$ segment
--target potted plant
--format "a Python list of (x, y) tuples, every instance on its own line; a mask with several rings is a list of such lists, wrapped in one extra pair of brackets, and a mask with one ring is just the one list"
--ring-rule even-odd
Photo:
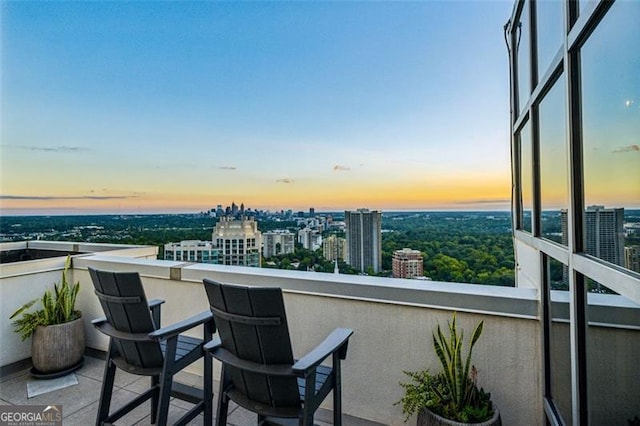
[[(68, 255), (62, 274), (61, 282), (54, 284), (53, 292), (47, 288), (41, 298), (29, 301), (11, 315), (10, 319), (21, 316), (13, 322), (14, 331), (20, 334), (23, 341), (31, 336), (32, 361), (33, 365), (32, 374), (41, 378), (56, 377), (74, 370), (82, 365), (85, 346), (84, 326), (81, 312), (75, 308), (76, 298), (80, 287), (79, 282), (72, 284), (67, 280), (67, 272), (71, 263), (71, 259)], [(28, 311), (37, 301), (41, 302), (42, 307), (35, 311)]]
[(463, 359), (463, 331), (458, 332), (456, 324), (456, 313), (448, 324), (449, 337), (445, 336), (439, 325), (432, 334), (434, 349), (442, 368), (441, 372), (433, 374), (427, 370), (403, 372), (412, 380), (407, 383), (400, 383), (406, 394), (395, 404), (401, 404), (403, 412), (406, 416), (405, 423), (412, 415), (417, 414), (417, 426), (434, 425), (454, 425), (469, 424), (486, 426), (501, 425), (500, 413), (492, 403), (490, 394), (477, 386), (477, 370), (470, 362), (473, 347), (483, 332), (483, 321), (477, 324), (473, 332), (466, 358)]

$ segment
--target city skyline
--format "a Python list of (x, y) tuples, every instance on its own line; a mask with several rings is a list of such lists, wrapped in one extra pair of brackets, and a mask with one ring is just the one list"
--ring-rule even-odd
[(240, 199), (257, 208), (332, 211), (367, 208), (387, 210), (509, 210), (510, 202), (508, 63), (502, 29), (513, 8), (511, 1), (418, 2), (266, 2), (262, 3), (166, 2), (6, 2), (2, 4), (2, 126), (0, 202), (3, 214), (177, 213), (198, 211)]

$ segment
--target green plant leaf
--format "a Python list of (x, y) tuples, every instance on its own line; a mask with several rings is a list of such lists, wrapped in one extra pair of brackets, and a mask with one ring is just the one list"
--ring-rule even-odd
[(28, 309), (35, 303), (39, 300), (38, 299), (34, 299), (26, 303), (16, 310), (9, 318), (9, 319), (13, 319)]
[(427, 370), (412, 372), (405, 372), (411, 379), (411, 383), (400, 383), (406, 394), (395, 404), (402, 404), (406, 422), (412, 415), (418, 413), (421, 409), (427, 407), (432, 411), (446, 418), (461, 422), (479, 423), (490, 419), (493, 414), (491, 395), (482, 389), (478, 389), (475, 380), (476, 371), (473, 367), (472, 378), (470, 374), (472, 351), (483, 331), (483, 321), (477, 324), (472, 334), (467, 354), (463, 359), (464, 331), (458, 330), (455, 311), (448, 325), (449, 335), (444, 334), (439, 324), (432, 334), (433, 348), (442, 367), (442, 373), (435, 375), (429, 374)]
[[(19, 318), (13, 322), (14, 331), (20, 334), (23, 340), (31, 336), (35, 330), (39, 325), (51, 325), (60, 324), (74, 320), (80, 317), (81, 313), (75, 309), (75, 304), (80, 287), (80, 283), (70, 284), (66, 275), (71, 265), (71, 257), (67, 256), (60, 283), (55, 283), (53, 287), (53, 293), (50, 289), (46, 289), (40, 299), (35, 299), (22, 306), (11, 315), (10, 319)], [(34, 312), (26, 312), (30, 307), (40, 300), (42, 308)]]

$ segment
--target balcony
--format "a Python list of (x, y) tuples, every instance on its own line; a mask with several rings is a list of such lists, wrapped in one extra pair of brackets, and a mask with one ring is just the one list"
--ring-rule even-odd
[[(490, 391), (501, 412), (504, 425), (542, 424), (544, 420), (543, 397), (544, 393), (542, 345), (538, 290), (529, 288), (506, 288), (454, 283), (429, 282), (371, 277), (186, 263), (155, 260), (156, 247), (120, 247), (63, 243), (34, 242), (30, 245), (75, 252), (70, 278), (81, 283), (78, 306), (86, 319), (87, 344), (89, 355), (101, 354), (107, 349), (107, 339), (91, 328), (88, 320), (103, 315), (99, 304), (93, 293), (87, 266), (117, 271), (137, 271), (141, 275), (148, 298), (164, 298), (163, 322), (168, 324), (208, 308), (202, 282), (203, 277), (237, 284), (277, 286), (283, 289), (294, 350), (303, 354), (336, 327), (348, 327), (354, 330), (343, 372), (343, 409), (349, 425), (402, 425), (404, 420), (400, 407), (393, 404), (403, 395), (398, 382), (404, 379), (402, 370), (438, 369), (438, 362), (432, 350), (431, 332), (438, 323), (444, 324), (456, 310), (460, 324), (467, 331), (481, 319), (485, 322), (484, 333), (474, 349), (474, 362), (479, 372), (478, 384)], [(3, 264), (0, 275), (1, 309), (0, 330), (1, 404), (62, 404), (68, 424), (83, 424), (94, 419), (102, 365), (98, 359), (88, 357), (84, 368), (77, 373), (80, 384), (40, 396), (32, 402), (26, 399), (26, 380), (30, 345), (12, 332), (8, 315), (18, 306), (58, 280), (65, 261), (64, 253), (60, 257)], [(592, 323), (607, 341), (603, 348), (613, 347), (626, 339), (640, 339), (640, 305), (618, 303), (616, 296), (594, 295), (598, 306), (607, 306)], [(627, 348), (622, 361), (615, 361), (616, 376), (637, 377), (637, 368), (631, 361), (640, 358), (640, 344)], [(568, 302), (559, 293), (553, 296), (554, 323), (567, 327)], [(118, 380), (121, 398), (139, 389), (139, 378), (120, 376)], [(184, 381), (197, 380), (202, 365), (194, 364), (187, 371)], [(596, 380), (612, 380), (604, 362), (592, 364), (601, 371)], [(250, 424), (246, 414), (237, 408), (233, 424)], [(140, 412), (123, 424), (144, 423), (145, 409), (139, 408)], [(627, 400), (640, 393), (636, 380), (635, 391), (626, 395)], [(219, 375), (219, 365), (214, 363), (214, 378)], [(327, 400), (324, 413), (329, 414), (331, 402)], [(93, 382), (87, 393), (82, 386)], [(175, 404), (176, 411), (185, 408)], [(601, 357), (608, 356), (604, 348)]]

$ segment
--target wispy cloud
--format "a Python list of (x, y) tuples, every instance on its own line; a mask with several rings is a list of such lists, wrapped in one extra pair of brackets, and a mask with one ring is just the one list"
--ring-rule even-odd
[(455, 202), (455, 204), (463, 205), (484, 204), (510, 203), (511, 200), (507, 198), (502, 198), (504, 199), (486, 199), (468, 200)]
[(218, 168), (222, 170), (235, 170), (238, 168), (234, 166), (219, 166)]
[(289, 178), (280, 178), (282, 179), (277, 179), (276, 182), (281, 183), (290, 184), (294, 182), (294, 180)]
[(124, 199), (135, 198), (140, 195), (127, 195), (105, 196), (95, 196), (91, 195), (77, 196), (42, 196), (20, 195), (4, 195), (0, 194), (0, 200), (22, 200), (29, 201), (52, 200), (101, 200)]
[(24, 150), (46, 152), (70, 153), (77, 152), (88, 151), (88, 149), (84, 147), (74, 146), (49, 146), (21, 145), (17, 145), (3, 144), (2, 147), (5, 148), (19, 149)]
[(349, 171), (350, 169), (350, 167), (341, 165), (334, 165), (333, 170), (336, 171)]
[(612, 151), (614, 153), (636, 152), (640, 152), (640, 145), (636, 144), (632, 144), (632, 145), (625, 146), (617, 148)]

